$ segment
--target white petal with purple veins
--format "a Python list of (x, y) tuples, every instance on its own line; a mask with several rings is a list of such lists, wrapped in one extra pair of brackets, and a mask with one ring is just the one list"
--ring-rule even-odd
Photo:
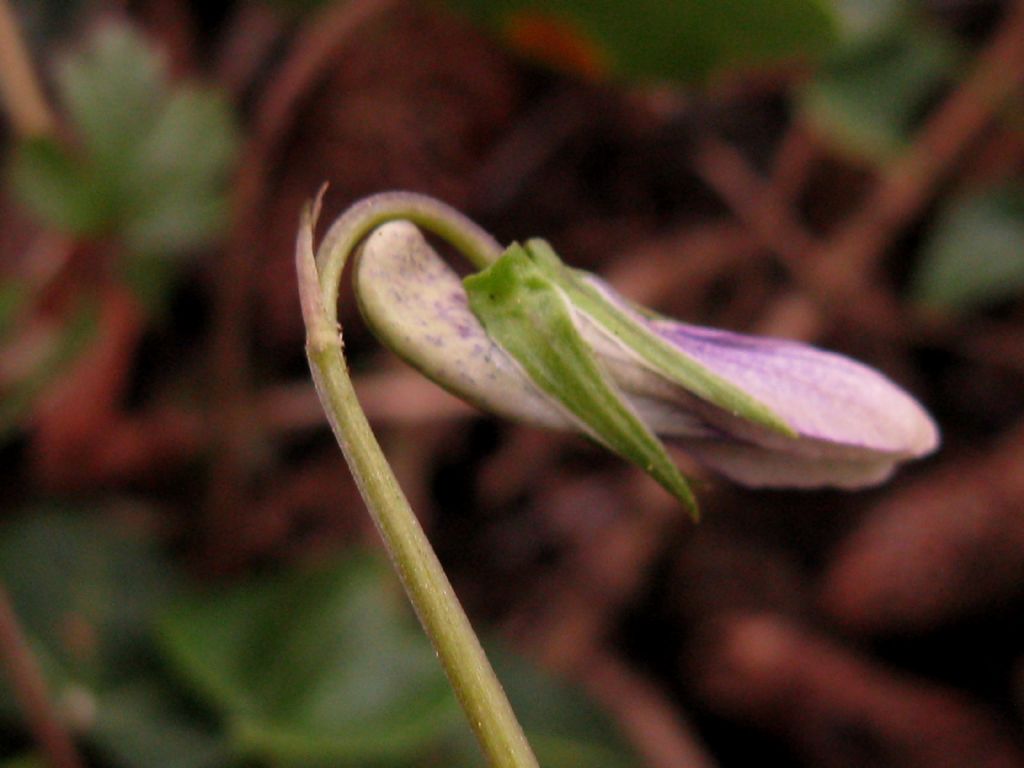
[[(789, 437), (699, 398), (664, 376), (582, 311), (576, 311), (574, 320), (608, 374), (652, 430), (680, 445), (694, 457), (735, 480), (752, 485), (810, 487), (829, 485), (850, 488), (875, 484), (887, 478), (899, 462), (932, 452), (940, 441), (935, 423), (914, 399), (883, 375), (851, 359), (796, 342), (707, 329), (641, 313), (600, 279), (586, 277), (609, 300), (687, 357), (771, 409), (796, 432)], [(363, 245), (356, 264), (356, 292), (367, 323), (388, 347), (446, 388), (488, 410), (548, 427), (587, 431), (565, 407), (535, 386), (516, 360), (492, 341), (470, 309), (461, 280), (427, 243), (415, 225), (395, 221), (376, 230)]]
[(516, 361), (490, 339), (469, 308), (466, 293), (459, 277), (428, 244), (418, 228), (406, 221), (393, 221), (378, 228), (367, 237), (356, 256), (353, 279), (359, 307), (370, 328), (386, 346), (437, 383), (486, 411), (552, 428), (569, 429), (579, 428), (578, 421), (557, 402), (537, 388)]
[(880, 373), (846, 357), (793, 341), (752, 336), (699, 327), (641, 313), (603, 281), (591, 276), (587, 280), (609, 299), (689, 357), (744, 390), (778, 414), (798, 433), (795, 439), (779, 435), (698, 400), (653, 371), (637, 372), (642, 360), (591, 324), (588, 337), (601, 346), (614, 378), (630, 396), (678, 404), (720, 437), (729, 436), (730, 440), (703, 441), (687, 439), (696, 436), (692, 423), (679, 428), (662, 414), (672, 414), (671, 405), (664, 404), (651, 417), (652, 428), (664, 437), (677, 438), (695, 457), (745, 484), (776, 485), (853, 487), (881, 482), (889, 475), (897, 462), (933, 452), (940, 441), (936, 424), (916, 400)]

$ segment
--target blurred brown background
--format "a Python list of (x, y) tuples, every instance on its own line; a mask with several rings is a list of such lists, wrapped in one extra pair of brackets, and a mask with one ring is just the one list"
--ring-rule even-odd
[[(950, 204), (975, 191), (1022, 182), (1024, 155), (1024, 3), (935, 1), (920, 3), (921, 17), (957, 42), (962, 58), (910, 116), (906, 141), (881, 158), (853, 151), (822, 123), (804, 100), (827, 62), (799, 60), (718, 72), (699, 87), (582, 74), (526, 58), (444, 5), (403, 0), (356, 0), (305, 7), (257, 2), (214, 4), (143, 0), (129, 3), (80, 3), (63, 18), (21, 9), (40, 69), (103, 19), (129, 20), (165, 54), (172, 77), (200, 79), (226, 93), (241, 126), (224, 233), (176, 263), (162, 315), (149, 315), (115, 269), (117, 238), (68, 236), (47, 225), (8, 189), (0, 199), (0, 267), (9, 278), (42, 272), (41, 287), (0, 350), (0, 379), (10, 395), (47, 330), (58, 326), (82, 290), (98, 298), (95, 334), (61, 372), (33, 389), (0, 448), (0, 506), (10, 520), (48, 499), (73, 500), (150, 527), (191, 572), (215, 584), (376, 539), (308, 380), (292, 258), (298, 210), (328, 180), (325, 221), (362, 196), (392, 188), (430, 193), (461, 209), (505, 242), (540, 235), (568, 262), (601, 273), (630, 297), (689, 322), (806, 340), (875, 365), (919, 397), (942, 425), (944, 448), (880, 488), (857, 493), (748, 491), (677, 458), (696, 480), (704, 518), (697, 526), (648, 477), (581, 439), (501, 422), (457, 402), (380, 349), (365, 329), (346, 285), (339, 314), (363, 406), (471, 616), (548, 669), (583, 686), (620, 726), (646, 765), (957, 766), (1024, 766), (1021, 724), (1024, 716), (1024, 307), (1018, 291), (964, 307), (928, 306), (914, 299), (915, 278)], [(1024, 262), (1024, 239), (1008, 247)]]

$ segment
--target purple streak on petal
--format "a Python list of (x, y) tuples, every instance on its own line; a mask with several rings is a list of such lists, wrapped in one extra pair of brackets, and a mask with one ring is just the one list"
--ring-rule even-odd
[[(878, 483), (888, 477), (900, 460), (932, 451), (939, 441), (934, 422), (913, 399), (881, 374), (850, 359), (795, 342), (749, 336), (641, 316), (627, 301), (595, 277), (591, 282), (612, 300), (677, 349), (770, 407), (799, 433), (797, 439), (781, 436), (701, 401), (638, 360), (635, 354), (584, 317), (581, 328), (607, 369), (648, 425), (711, 467), (747, 485), (813, 487), (828, 485), (851, 488)], [(571, 415), (540, 392), (504, 350), (494, 344), (470, 310), (459, 278), (430, 248), (416, 228), (405, 221), (382, 226), (368, 238), (354, 266), (360, 306), (370, 325), (388, 346), (443, 386), (489, 410), (547, 426), (585, 430)]]
[(396, 221), (382, 225), (369, 235), (355, 258), (353, 278), (361, 312), (382, 343), (440, 385), (488, 411), (547, 426), (572, 430), (579, 421), (534, 385), (515, 360), (492, 341), (470, 309), (460, 278), (429, 245), (419, 230), (407, 221)]
[(931, 418), (912, 397), (879, 372), (846, 357), (794, 341), (746, 335), (642, 316), (630, 303), (600, 279), (590, 278), (590, 282), (612, 301), (686, 355), (768, 406), (801, 436), (796, 440), (775, 435), (718, 410), (716, 414), (705, 404), (693, 402), (693, 397), (680, 391), (679, 398), (716, 427), (745, 442), (753, 442), (776, 450), (813, 457), (845, 458), (856, 461), (873, 460), (868, 454), (902, 457), (922, 456), (936, 449), (939, 441), (938, 429)]
[(938, 431), (930, 417), (913, 398), (877, 371), (843, 356), (792, 341), (755, 337), (661, 320), (649, 321), (649, 327), (682, 351), (770, 407), (802, 436), (816, 440), (902, 456), (919, 456), (931, 452), (938, 445)]

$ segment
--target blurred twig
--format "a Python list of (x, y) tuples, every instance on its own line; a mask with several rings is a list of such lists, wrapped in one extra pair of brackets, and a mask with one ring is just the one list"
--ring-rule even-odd
[(45, 758), (53, 768), (83, 768), (84, 764), (78, 754), (71, 738), (57, 714), (47, 691), (46, 683), (19, 624), (9, 596), (4, 586), (0, 583), (0, 658), (5, 666), (12, 689), (25, 714), (27, 724)]
[(702, 696), (718, 711), (750, 720), (788, 735), (803, 754), (806, 764), (829, 768), (860, 766), (912, 768), (1017, 768), (1024, 757), (1005, 726), (992, 713), (960, 693), (894, 673), (828, 639), (788, 621), (771, 615), (745, 613), (722, 619), (707, 631), (688, 667)]
[(887, 167), (876, 188), (857, 212), (848, 219), (819, 256), (822, 268), (835, 275), (829, 279), (850, 289), (870, 284), (877, 261), (900, 230), (927, 205), (939, 183), (961, 157), (965, 149), (976, 140), (1008, 98), (1024, 84), (1024, 1), (1017, 0), (1010, 5), (994, 38), (978, 56), (972, 73), (932, 115), (909, 150)]
[[(395, 366), (392, 370), (362, 374), (354, 378), (354, 385), (367, 416), (375, 424), (408, 426), (435, 423), (472, 417), (476, 412), (473, 407), (456, 398), (415, 372)], [(285, 432), (313, 428), (320, 429), (323, 425), (323, 413), (315, 392), (306, 382), (299, 384), (279, 385), (262, 391), (257, 398), (257, 408), (253, 417), (270, 430)]]
[(695, 168), (703, 179), (722, 199), (763, 245), (780, 257), (794, 281), (825, 310), (854, 318), (859, 324), (888, 335), (892, 329), (901, 329), (905, 326), (899, 320), (899, 309), (889, 295), (876, 290), (868, 298), (854, 302), (830, 302), (832, 292), (813, 269), (809, 255), (824, 248), (821, 242), (809, 233), (785, 197), (779, 194), (779, 187), (761, 178), (736, 147), (720, 139), (708, 138), (701, 142), (694, 156)]
[[(207, 504), (207, 543), (216, 548), (232, 540), (231, 527), (237, 524), (237, 513), (244, 508), (244, 488), (257, 426), (248, 416), (252, 412), (250, 386), (246, 313), (250, 298), (253, 269), (252, 254), (258, 251), (273, 155), (296, 116), (298, 105), (316, 84), (327, 64), (364, 24), (395, 6), (397, 0), (355, 0), (345, 3), (333, 3), (311, 18), (298, 34), (289, 55), (266, 90), (257, 107), (252, 135), (242, 153), (233, 203), (233, 223), (223, 258), (219, 266), (215, 301), (216, 313), (211, 347), (212, 389), (210, 414), (219, 448), (215, 455)], [(211, 560), (223, 558), (225, 551), (208, 552)]]
[(595, 653), (580, 680), (589, 691), (615, 718), (649, 768), (713, 768), (716, 763), (700, 742), (692, 726), (662, 692), (613, 656), (605, 653)]
[(1024, 593), (1024, 517), (1019, 513), (1024, 503), (1024, 478), (1018, 470), (1024, 459), (1024, 424), (1019, 424), (997, 446), (974, 460), (962, 459), (920, 477), (918, 481), (889, 496), (868, 513), (863, 523), (839, 548), (824, 576), (821, 599), (825, 610), (846, 628), (866, 633), (919, 631), (975, 612)]
[(814, 166), (814, 162), (818, 155), (816, 143), (802, 120), (796, 120), (786, 131), (775, 157), (771, 177), (771, 184), (776, 196), (792, 203), (802, 191)]
[(708, 138), (701, 143), (695, 156), (695, 164), (701, 176), (765, 245), (782, 257), (790, 271), (806, 280), (810, 279), (806, 267), (807, 255), (821, 247), (819, 241), (809, 234), (787, 201), (776, 193), (776, 189), (760, 177), (735, 147), (720, 139)]
[(215, 67), (218, 82), (234, 96), (236, 101), (241, 101), (246, 91), (252, 85), (263, 62), (272, 50), (285, 26), (275, 7), (267, 3), (242, 3), (237, 6), (226, 24), (225, 36), (221, 43)]
[(15, 132), (23, 138), (53, 134), (56, 126), (56, 121), (43, 93), (27, 48), (20, 34), (13, 10), (7, 0), (0, 0), (0, 91), (5, 101)]
[[(569, 543), (573, 550), (560, 565), (558, 573), (548, 575), (507, 624), (510, 632), (523, 638), (548, 666), (576, 675), (585, 667), (589, 657), (604, 641), (617, 615), (638, 590), (667, 542), (674, 540), (673, 532), (688, 523), (663, 492), (646, 479), (626, 471), (618, 488), (609, 493), (607, 477), (602, 488), (585, 481), (580, 487), (590, 489), (589, 494), (564, 483), (542, 483), (542, 488), (550, 491), (541, 496), (537, 504), (543, 508), (558, 509), (569, 515), (586, 513), (595, 518), (608, 521), (596, 530), (579, 524), (572, 526), (577, 539)], [(635, 515), (615, 516), (615, 510), (625, 503), (626, 498), (635, 507)]]
[(735, 147), (715, 137), (704, 140), (695, 154), (696, 170), (763, 244), (779, 255), (794, 279), (824, 307), (888, 338), (941, 334), (945, 330), (927, 318), (913, 316), (900, 309), (894, 297), (873, 278), (877, 262), (896, 235), (925, 207), (938, 185), (970, 145), (989, 124), (995, 111), (1024, 83), (1024, 0), (1013, 3), (992, 42), (979, 54), (974, 71), (931, 117), (910, 149), (889, 166), (859, 209), (827, 240), (812, 236), (790, 205), (785, 174), (798, 174), (809, 149), (792, 131), (780, 152), (773, 184), (761, 178)]

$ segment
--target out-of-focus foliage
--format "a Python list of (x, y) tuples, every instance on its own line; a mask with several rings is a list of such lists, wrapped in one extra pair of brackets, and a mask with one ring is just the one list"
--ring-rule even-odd
[(18, 334), (13, 322), (26, 301), (27, 288), (17, 280), (0, 284), (0, 353), (6, 352), (9, 360), (20, 358), (24, 363), (8, 364), (0, 373), (0, 442), (9, 435), (29, 410), (38, 395), (65, 370), (95, 335), (97, 315), (95, 303), (87, 298), (82, 300), (63, 322), (50, 323), (25, 334)]
[[(317, 568), (250, 582), (232, 589), (188, 598), (166, 612), (160, 624), (160, 642), (176, 669), (227, 724), (236, 752), (282, 765), (426, 765), (444, 754), (444, 766), (477, 766), (480, 756), (428, 641), (411, 620), (397, 584), (380, 559), (361, 554)], [(490, 654), (543, 765), (623, 768), (635, 763), (608, 723), (581, 695), (552, 680), (507, 653)]]
[(803, 91), (801, 105), (809, 120), (844, 152), (880, 162), (895, 155), (907, 145), (931, 101), (952, 78), (960, 58), (958, 48), (946, 33), (925, 21), (912, 4), (881, 2), (869, 5), (859, 0), (849, 0), (839, 5), (845, 7), (842, 44), (828, 59), (813, 81)]
[(598, 0), (450, 0), (451, 4), (498, 33), (507, 44), (523, 54), (542, 63), (594, 77), (637, 80), (700, 83), (724, 71), (797, 60), (816, 59), (829, 50), (835, 39), (835, 19), (830, 5), (820, 0), (636, 0)]
[[(0, 528), (0, 572), (61, 708), (71, 712), (82, 740), (113, 764), (127, 768), (211, 768), (243, 758), (260, 765), (475, 766), (481, 762), (478, 750), (428, 641), (411, 618), (396, 580), (380, 559), (364, 553), (210, 592), (186, 590), (183, 579), (161, 555), (148, 535), (77, 513), (42, 510)], [(636, 762), (610, 724), (584, 696), (504, 651), (491, 653), (543, 764), (555, 767), (627, 768)], [(16, 724), (20, 713), (0, 678), (0, 721)], [(182, 698), (184, 690), (194, 690), (209, 712)]]
[(11, 0), (11, 4), (16, 13), (26, 37), (33, 43), (42, 45), (51, 40), (58, 40), (72, 34), (82, 20), (83, 15), (88, 11), (89, 0)]
[(189, 84), (171, 84), (163, 58), (142, 35), (129, 26), (110, 23), (97, 29), (81, 51), (66, 58), (57, 71), (58, 98), (73, 131), (74, 141), (69, 145), (47, 136), (24, 141), (15, 152), (10, 171), (15, 193), (50, 227), (77, 237), (113, 237), (124, 246), (123, 276), (139, 286), (143, 298), (152, 298), (161, 292), (144, 281), (160, 281), (166, 275), (159, 270), (133, 269), (131, 259), (173, 256), (206, 245), (224, 229), (227, 210), (226, 184), (238, 143), (231, 106), (216, 90)]
[(178, 670), (227, 721), (239, 752), (294, 765), (366, 764), (370, 762), (411, 758), (453, 723), (459, 714), (448, 694), (447, 683), (431, 649), (407, 618), (400, 591), (383, 579), (379, 567), (365, 559), (353, 559), (329, 567), (251, 582), (232, 590), (195, 597), (176, 606), (161, 621), (161, 641)]
[[(337, 0), (257, 0), (224, 8), (193, 2), (168, 21), (165, 3), (128, 3), (117, 18), (144, 17), (236, 95), (172, 80), (154, 37), (119, 21), (87, 26), (111, 5), (80, 0), (13, 0), (60, 120), (59, 140), (7, 141), (4, 182), (46, 228), (64, 234), (65, 261), (43, 276), (0, 253), (0, 430), (10, 507), (0, 527), (0, 571), (53, 695), (90, 764), (107, 768), (257, 768), (287, 764), (403, 768), (480, 766), (483, 760), (388, 569), (372, 556), (339, 554), (311, 569), (265, 568), (315, 549), (362, 510), (320, 510), (346, 482), (322, 457), (335, 455), (326, 429), (311, 437), (305, 416), (263, 407), (298, 381), (295, 309), (266, 313), (255, 297), (294, 300), (290, 245), (274, 235), (293, 228), (298, 199), (332, 176), (335, 199), (399, 183), (427, 189), (443, 171), (477, 216), (484, 210), (510, 234), (540, 232), (644, 285), (649, 265), (601, 242), (652, 244), (661, 264), (687, 265), (655, 275), (659, 295), (694, 316), (743, 325), (792, 318), (793, 298), (821, 298), (753, 251), (742, 212), (718, 208), (692, 176), (690, 128), (722, 136), (781, 190), (794, 218), (827, 241), (891, 166), (1005, 26), (1009, 5), (883, 0), (462, 0), (404, 7), (354, 35), (302, 90), (285, 145), (269, 159), (250, 300), (236, 320), (255, 354), (236, 385), (254, 436), (190, 427), (232, 401), (210, 385), (207, 365), (166, 365), (182, 352), (212, 359), (211, 314), (203, 303), (166, 318), (173, 345), (152, 331), (153, 314), (106, 325), (96, 289), (121, 280), (158, 308), (190, 251), (222, 248), (230, 174), (239, 144), (233, 111), (250, 109), (254, 123), (307, 20)], [(518, 627), (551, 592), (546, 576), (582, 570), (563, 603), (582, 613), (540, 617), (537, 637), (564, 643), (566, 626), (672, 694), (665, 712), (693, 722), (722, 765), (799, 760), (806, 764), (857, 764), (866, 750), (907, 763), (953, 719), (976, 756), (996, 755), (1003, 724), (1018, 747), (1024, 672), (1011, 609), (1019, 591), (1019, 496), (1010, 470), (1021, 463), (1019, 366), (1007, 356), (962, 354), (976, 338), (955, 316), (995, 308), (1008, 339), (1021, 331), (1018, 302), (1024, 290), (1024, 193), (1019, 180), (1020, 150), (1008, 120), (1020, 116), (988, 105), (987, 123), (886, 241), (879, 292), (909, 276), (906, 293), (887, 297), (950, 313), (937, 339), (910, 328), (907, 345), (816, 312), (811, 326), (841, 347), (875, 349), (934, 406), (950, 439), (937, 469), (954, 468), (957, 496), (927, 464), (915, 470), (925, 485), (859, 496), (716, 493), (715, 526), (683, 529), (656, 522), (658, 504), (549, 435), (537, 461), (522, 460), (522, 434), (438, 420), (426, 406), (386, 428), (401, 471), (437, 502), (431, 536), (477, 583), (475, 608), (499, 588), (502, 620)], [(505, 651), (488, 652), (545, 768), (625, 768), (639, 763), (589, 698)], [(488, 51), (476, 28), (450, 20), (452, 6), (534, 61), (604, 80), (698, 86), (765, 64), (799, 66), (704, 94), (682, 118), (655, 110), (631, 122), (636, 101), (611, 87), (599, 89), (604, 112), (559, 125), (535, 96), (591, 105), (594, 90), (576, 80), (551, 82)], [(45, 439), (45, 393), (77, 383), (68, 364), (96, 338), (120, 343), (118, 359), (95, 362), (115, 410), (84, 441)], [(736, 609), (844, 628), (822, 643), (793, 623), (794, 650), (766, 675), (741, 654), (751, 644), (701, 641)], [(218, 498), (221, 482), (240, 491), (212, 531), (176, 540), (181, 561), (237, 564), (232, 585), (191, 585), (151, 534), (197, 519), (197, 498)], [(147, 440), (125, 440), (132, 460), (63, 480), (45, 459), (93, 450), (125, 415)], [(18, 706), (0, 673), (0, 768), (43, 768)], [(66, 487), (88, 494), (146, 494), (161, 507), (53, 510), (39, 502)], [(421, 83), (450, 83), (451, 67), (474, 74), (452, 102), (423, 111)], [(189, 296), (235, 279), (219, 261), (187, 275)], [(694, 233), (704, 224), (729, 221), (722, 243), (662, 240), (668, 230)], [(232, 543), (224, 532), (247, 514), (266, 525), (258, 545)], [(807, 122), (817, 133), (803, 171), (782, 157)], [(35, 243), (21, 216), (9, 210), (12, 243)], [(247, 468), (240, 484), (216, 467), (222, 452)], [(521, 172), (522, 180), (500, 205), (480, 200)], [(976, 435), (1009, 436), (1006, 448), (979, 453)], [(229, 42), (259, 39), (236, 71)], [(351, 350), (373, 376), (375, 363), (354, 333)], [(619, 583), (632, 583), (628, 605), (610, 605)], [(939, 377), (918, 351), (943, 351)], [(831, 600), (816, 600), (822, 581), (838, 584)], [(836, 166), (855, 189), (829, 187)], [(852, 712), (859, 738), (841, 738)], [(608, 561), (608, 540), (630, 553)], [(872, 658), (877, 637), (892, 655)]]
[(33, 754), (29, 754), (21, 756), (15, 757), (0, 763), (0, 768), (46, 768), (46, 764), (43, 759)]
[[(39, 510), (8, 525), (0, 533), (0, 580), (6, 586), (40, 663), (48, 677), (54, 699), (67, 711), (85, 741), (118, 766), (160, 765), (175, 768), (202, 768), (213, 765), (221, 752), (217, 735), (186, 713), (186, 709), (160, 672), (149, 630), (154, 616), (178, 590), (178, 579), (148, 538), (125, 528), (115, 528), (78, 513)], [(0, 717), (11, 724), (19, 716), (11, 692), (0, 681)]]
[(1024, 287), (1024, 187), (1014, 184), (962, 195), (949, 203), (934, 222), (926, 238), (912, 286), (912, 296), (919, 303), (956, 312), (963, 312), (1017, 296)]

